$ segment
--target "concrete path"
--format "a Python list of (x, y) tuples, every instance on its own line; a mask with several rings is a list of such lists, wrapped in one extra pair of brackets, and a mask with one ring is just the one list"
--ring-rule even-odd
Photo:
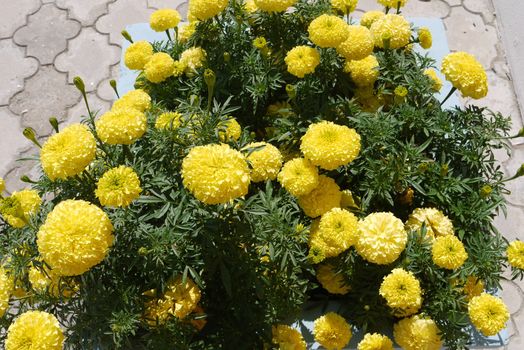
[[(128, 24), (147, 21), (153, 10), (166, 7), (175, 8), (184, 13), (188, 5), (181, 0), (0, 0), (0, 129), (0, 176), (5, 178), (9, 189), (13, 190), (24, 185), (19, 179), (21, 175), (35, 176), (35, 171), (28, 162), (17, 162), (16, 158), (34, 155), (38, 152), (20, 135), (24, 127), (32, 126), (43, 139), (52, 132), (47, 119), (53, 115), (64, 123), (76, 122), (85, 111), (80, 95), (72, 84), (72, 78), (78, 74), (84, 78), (90, 102), (94, 109), (107, 110), (114, 97), (108, 83), (117, 73), (120, 56), (121, 30)], [(467, 51), (475, 55), (488, 71), (490, 92), (486, 98), (477, 102), (512, 118), (515, 132), (524, 126), (515, 92), (512, 76), (519, 82), (517, 92), (524, 107), (524, 32), (521, 22), (524, 17), (524, 0), (496, 0), (496, 13), (491, 0), (410, 0), (404, 10), (406, 16), (437, 17), (444, 19), (451, 50)], [(524, 283), (504, 282), (504, 296), (512, 315), (510, 327), (511, 341), (508, 350), (524, 350)], [(510, 183), (508, 220), (498, 217), (497, 226), (511, 240), (517, 237), (524, 224), (524, 181)], [(506, 172), (512, 175), (524, 160), (524, 139), (513, 143), (514, 156), (510, 159), (503, 154), (499, 157)], [(358, 12), (379, 8), (375, 0), (359, 0)], [(504, 48), (508, 49), (508, 60)]]

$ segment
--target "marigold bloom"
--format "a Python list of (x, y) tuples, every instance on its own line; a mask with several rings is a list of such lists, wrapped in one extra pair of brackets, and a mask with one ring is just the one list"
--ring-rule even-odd
[(509, 319), (509, 313), (508, 309), (501, 299), (486, 293), (483, 293), (479, 296), (473, 297), (468, 304), (468, 313), (472, 323), (480, 332), (486, 336), (491, 336), (495, 335), (505, 327), (506, 323)]
[(14, 281), (13, 277), (9, 275), (8, 271), (4, 267), (0, 267), (0, 318), (2, 318), (9, 307), (9, 300), (14, 290)]
[(357, 87), (365, 87), (372, 86), (378, 78), (379, 74), (378, 69), (379, 65), (378, 61), (374, 55), (370, 55), (365, 58), (360, 60), (353, 60), (345, 62), (344, 71), (350, 74), (353, 81)]
[(142, 70), (153, 54), (153, 48), (151, 44), (145, 40), (141, 40), (131, 44), (126, 50), (124, 57), (124, 62), (126, 66), (130, 69), (135, 70)]
[(479, 99), (486, 96), (488, 91), (487, 75), (482, 65), (476, 60), (474, 56), (465, 52), (456, 52), (449, 54), (443, 58), (441, 71), (445, 75), (446, 79), (452, 83), (452, 85), (460, 91), (464, 97), (470, 97), (475, 99)]
[(153, 83), (160, 83), (164, 81), (172, 75), (175, 67), (174, 59), (168, 54), (163, 52), (156, 52), (149, 60), (144, 67), (144, 73), (147, 80)]
[(343, 317), (333, 312), (329, 312), (315, 320), (314, 325), (313, 333), (316, 341), (328, 350), (338, 350), (344, 348), (349, 342), (352, 336), (351, 327)]
[(301, 158), (296, 158), (285, 163), (278, 176), (278, 180), (285, 189), (294, 196), (298, 197), (308, 194), (319, 185), (319, 177), (318, 170), (309, 160)]
[(466, 299), (469, 301), (470, 300), (474, 297), (481, 295), (484, 290), (485, 287), (483, 281), (478, 278), (474, 276), (468, 276), (464, 285), (463, 290), (464, 294), (466, 295)]
[(183, 160), (181, 173), (184, 185), (196, 198), (206, 204), (224, 204), (236, 198), (241, 197), (247, 194), (250, 181), (250, 177), (249, 168), (243, 155), (226, 144), (219, 145), (195, 146)]
[(360, 151), (360, 136), (355, 130), (343, 125), (338, 125), (332, 122), (326, 121), (322, 121), (310, 125), (306, 133), (301, 139), (301, 143), (300, 148), (306, 158), (310, 160), (315, 165), (327, 170), (334, 170), (340, 166), (349, 164), (357, 157)]
[(430, 31), (427, 27), (421, 27), (418, 31), (418, 35), (419, 43), (422, 48), (427, 49), (431, 48), (432, 44), (432, 35)]
[(405, 248), (407, 241), (407, 234), (401, 220), (395, 217), (392, 213), (384, 212), (380, 213), (372, 213), (359, 222), (359, 234), (355, 247), (359, 255), (368, 261), (377, 264), (389, 264), (395, 261)]
[(21, 228), (26, 226), (32, 215), (37, 213), (40, 207), (41, 201), (42, 201), (36, 190), (25, 189), (18, 192), (13, 192), (11, 196), (0, 200), (0, 213), (8, 224), (16, 228)]
[(115, 207), (127, 207), (139, 196), (142, 190), (140, 186), (140, 181), (138, 176), (132, 168), (124, 166), (119, 166), (119, 167), (111, 169), (104, 173), (97, 183), (97, 187), (95, 191), (95, 196), (100, 199), (100, 204), (104, 206)]
[(219, 134), (219, 138), (221, 142), (237, 141), (240, 139), (242, 129), (236, 118), (232, 118), (220, 123), (219, 128), (220, 129), (218, 133)]
[(48, 215), (37, 235), (38, 250), (46, 263), (61, 276), (72, 276), (82, 274), (104, 260), (113, 242), (113, 227), (106, 213), (99, 208), (92, 204), (81, 200), (67, 200), (58, 204)]
[(288, 52), (285, 58), (285, 63), (286, 63), (288, 72), (300, 78), (304, 78), (305, 75), (313, 73), (318, 65), (320, 64), (320, 55), (316, 49), (306, 46), (297, 46)]
[(35, 266), (31, 266), (28, 273), (29, 281), (33, 290), (38, 293), (43, 293), (47, 292), (51, 295), (58, 298), (59, 297), (70, 298), (78, 289), (78, 285), (73, 281), (66, 281), (53, 270), (44, 265), (42, 268), (36, 268)]
[(227, 6), (230, 0), (189, 0), (189, 11), (193, 17), (201, 21), (209, 19), (217, 15), (223, 11)]
[(424, 74), (430, 78), (433, 83), (432, 89), (437, 92), (442, 88), (442, 82), (441, 80), (434, 69), (426, 69), (425, 71), (424, 69)]
[(515, 268), (522, 269), (524, 270), (524, 242), (516, 240), (510, 243), (506, 251), (507, 259), (510, 265)]
[(173, 130), (177, 129), (180, 125), (182, 116), (179, 112), (164, 112), (157, 117), (155, 124), (155, 128), (159, 130)]
[(384, 278), (379, 291), (380, 295), (385, 298), (389, 307), (393, 309), (395, 314), (406, 316), (416, 313), (420, 309), (422, 302), (422, 293), (419, 282), (412, 273), (401, 268), (396, 268), (391, 271), (391, 273)]
[(337, 10), (341, 13), (345, 15), (347, 15), (352, 12), (355, 11), (358, 1), (359, 0), (331, 0), (331, 4), (333, 8)]
[(147, 119), (144, 113), (132, 108), (121, 108), (104, 113), (95, 124), (98, 135), (102, 141), (108, 144), (115, 145), (120, 144), (129, 145), (133, 143), (138, 139), (143, 136), (147, 128)]
[(206, 60), (207, 55), (206, 51), (199, 47), (193, 47), (184, 51), (181, 55), (179, 60), (181, 64), (185, 66), (187, 71), (191, 72), (203, 67)]
[(267, 12), (282, 12), (286, 11), (289, 7), (293, 6), (297, 1), (298, 0), (254, 0), (255, 5), (261, 10)]
[(316, 45), (323, 48), (335, 48), (348, 38), (348, 26), (344, 20), (337, 16), (325, 14), (314, 19), (309, 25), (308, 30), (310, 40)]
[(157, 32), (162, 32), (172, 28), (175, 28), (179, 23), (181, 19), (179, 12), (173, 9), (161, 9), (156, 11), (151, 15), (150, 20), (150, 25), (153, 30)]
[(447, 235), (454, 235), (453, 224), (449, 218), (436, 208), (416, 208), (410, 215), (406, 224), (406, 230), (413, 230), (417, 231), (421, 229), (422, 225), (425, 224), (426, 232), (427, 236), (431, 237), (435, 237)]
[(362, 16), (360, 20), (360, 25), (370, 28), (373, 23), (378, 19), (385, 16), (385, 13), (382, 11), (366, 11)]
[(346, 40), (336, 47), (337, 52), (348, 60), (360, 60), (365, 58), (373, 53), (374, 45), (374, 40), (372, 35), (369, 29), (363, 26), (359, 25), (349, 25), (348, 28), (348, 35)]
[(377, 0), (379, 4), (383, 5), (384, 7), (388, 7), (393, 9), (397, 9), (399, 7), (404, 7), (408, 0)]
[(452, 270), (461, 267), (464, 263), (468, 256), (462, 243), (458, 238), (452, 235), (439, 236), (433, 241), (432, 250), (432, 260), (439, 267)]
[(316, 276), (322, 287), (332, 294), (339, 294), (343, 295), (348, 293), (350, 290), (350, 286), (347, 285), (344, 279), (343, 275), (336, 273), (335, 269), (332, 265), (328, 264), (320, 264), (316, 271)]
[(45, 350), (62, 350), (64, 342), (64, 336), (57, 319), (52, 315), (48, 313), (40, 311), (27, 311), (15, 319), (15, 320), (9, 327), (7, 331), (7, 337), (5, 343), (6, 350), (30, 350), (34, 349)]
[(131, 108), (143, 112), (151, 108), (151, 98), (144, 90), (140, 89), (136, 89), (128, 92), (122, 96), (122, 97), (115, 101), (113, 105), (111, 110), (114, 111), (121, 109)]
[(314, 218), (322, 215), (332, 209), (340, 207), (340, 205), (342, 194), (339, 187), (334, 180), (321, 174), (318, 179), (318, 185), (313, 190), (306, 194), (298, 197), (298, 204), (307, 216)]
[(43, 146), (40, 153), (40, 159), (44, 173), (53, 181), (57, 179), (65, 179), (76, 175), (80, 173), (94, 160), (96, 151), (96, 142), (94, 137), (87, 126), (80, 124), (73, 124), (63, 129), (58, 133), (50, 137)]
[(318, 229), (311, 231), (309, 244), (312, 249), (318, 249), (324, 257), (334, 257), (345, 251), (356, 242), (358, 233), (358, 219), (354, 214), (346, 210), (338, 208), (334, 208), (322, 215), (319, 224)]
[(248, 0), (244, 2), (244, 8), (246, 12), (250, 14), (255, 12), (260, 9), (258, 7), (257, 5), (256, 5), (254, 0)]
[(376, 47), (385, 48), (385, 42), (388, 42), (388, 48), (395, 49), (404, 47), (409, 44), (411, 33), (411, 29), (410, 24), (403, 16), (394, 14), (388, 14), (375, 20), (370, 28), (374, 38)]
[(394, 325), (394, 338), (397, 344), (399, 344), (404, 350), (441, 350), (442, 342), (439, 335), (439, 330), (434, 321), (429, 318), (425, 318), (419, 315), (416, 315), (409, 318), (404, 318)]
[(265, 142), (254, 142), (256, 143), (251, 143), (245, 146), (243, 150), (255, 149), (248, 154), (246, 159), (247, 159), (251, 167), (251, 181), (256, 182), (260, 182), (268, 180), (275, 180), (282, 166), (282, 156), (279, 150), (274, 146)]
[(387, 336), (376, 333), (366, 333), (364, 337), (357, 347), (357, 350), (393, 350), (393, 344), (391, 340)]
[(272, 328), (272, 343), (278, 346), (279, 350), (280, 349), (307, 350), (306, 344), (300, 332), (287, 325), (278, 325), (273, 327)]
[(199, 21), (194, 21), (180, 26), (178, 38), (180, 42), (185, 43), (189, 40), (194, 33), (195, 33), (197, 25), (198, 25)]

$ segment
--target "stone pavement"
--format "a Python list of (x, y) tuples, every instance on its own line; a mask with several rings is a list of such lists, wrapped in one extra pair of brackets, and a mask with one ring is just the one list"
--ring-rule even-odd
[[(85, 111), (80, 95), (72, 84), (72, 78), (78, 74), (84, 79), (90, 102), (94, 110), (107, 110), (114, 97), (108, 81), (117, 76), (121, 42), (120, 31), (128, 24), (147, 21), (153, 10), (166, 7), (175, 8), (184, 13), (188, 5), (182, 0), (0, 0), (0, 74), (2, 78), (0, 88), (0, 175), (6, 179), (8, 189), (13, 190), (23, 186), (19, 179), (21, 175), (36, 176), (30, 162), (17, 162), (19, 158), (35, 155), (37, 151), (21, 134), (22, 129), (29, 126), (35, 129), (40, 138), (44, 138), (52, 132), (47, 118), (54, 116), (62, 123), (76, 122)], [(524, 126), (514, 90), (511, 72), (506, 59), (504, 44), (509, 45), (519, 38), (507, 38), (513, 33), (504, 31), (506, 38), (500, 38), (497, 22), (498, 18), (491, 0), (410, 0), (403, 12), (408, 16), (443, 18), (446, 27), (450, 49), (470, 52), (476, 56), (488, 71), (490, 92), (487, 97), (475, 102), (512, 117), (514, 133)], [(524, 282), (503, 282), (504, 290), (503, 296), (510, 309), (512, 316), (510, 325), (511, 343), (505, 349), (516, 350), (524, 349)], [(524, 224), (524, 181), (509, 184), (512, 194), (508, 196), (508, 221), (500, 216), (495, 223), (510, 241), (515, 239)], [(502, 152), (499, 157), (507, 174), (513, 174), (524, 160), (524, 142), (522, 138), (512, 143), (514, 156), (510, 159)], [(379, 8), (375, 0), (359, 0), (358, 12)], [(509, 23), (521, 23), (517, 20)]]

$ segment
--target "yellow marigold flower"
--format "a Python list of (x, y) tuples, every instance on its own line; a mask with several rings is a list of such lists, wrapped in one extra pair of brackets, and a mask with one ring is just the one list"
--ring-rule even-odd
[(361, 106), (363, 110), (369, 112), (373, 112), (377, 110), (384, 104), (383, 97), (380, 95), (377, 96), (374, 90), (372, 85), (370, 86), (366, 86), (357, 88), (354, 92), (357, 101)]
[(285, 189), (291, 194), (296, 197), (308, 194), (319, 185), (319, 177), (318, 170), (309, 160), (301, 158), (296, 158), (285, 163), (278, 176), (278, 180)]
[(155, 123), (155, 128), (159, 130), (172, 130), (176, 129), (180, 126), (182, 115), (178, 112), (165, 112), (158, 116)]
[(507, 259), (509, 263), (512, 267), (524, 270), (524, 242), (517, 240), (510, 243), (506, 251)]
[(350, 190), (344, 190), (343, 192), (342, 190), (341, 207), (344, 208), (359, 208), (359, 207), (356, 202), (352, 193)]
[(335, 269), (332, 265), (328, 264), (320, 264), (316, 271), (316, 276), (322, 287), (332, 294), (339, 294), (343, 295), (348, 293), (350, 290), (350, 286), (347, 285), (342, 275), (337, 273)]
[(113, 242), (113, 227), (106, 213), (94, 205), (83, 200), (67, 200), (58, 204), (48, 215), (37, 235), (37, 243), (40, 254), (44, 260), (58, 274), (62, 276), (72, 276), (82, 274), (101, 262), (106, 256)]
[(300, 78), (304, 78), (305, 75), (309, 74), (314, 72), (316, 68), (320, 63), (320, 55), (316, 49), (306, 46), (297, 46), (288, 52), (285, 58), (285, 63), (286, 63), (288, 72)]
[(468, 276), (464, 285), (463, 290), (464, 294), (466, 295), (466, 299), (469, 301), (470, 300), (474, 297), (481, 295), (484, 290), (485, 287), (483, 281), (478, 278), (474, 276)]
[(405, 98), (403, 97), (407, 96), (408, 92), (407, 88), (403, 86), (397, 86), (394, 90), (394, 94), (398, 97)]
[[(309, 243), (310, 247), (318, 249), (324, 257), (334, 257), (347, 250), (350, 246), (354, 245), (357, 239), (358, 229), (358, 219), (354, 214), (346, 210), (338, 208), (333, 208), (322, 215), (317, 229), (311, 231)], [(321, 174), (321, 182), (323, 176)]]
[(391, 273), (384, 278), (379, 291), (380, 295), (386, 300), (388, 306), (393, 309), (395, 313), (403, 316), (407, 316), (415, 313), (420, 309), (422, 302), (422, 293), (419, 282), (412, 273), (401, 268), (396, 268), (391, 271)]
[(316, 188), (304, 195), (298, 197), (298, 204), (307, 216), (314, 218), (324, 214), (334, 208), (340, 207), (340, 205), (342, 194), (339, 187), (334, 180), (321, 174), (318, 179), (318, 184)]
[(261, 10), (267, 12), (282, 12), (286, 11), (289, 7), (293, 6), (297, 1), (298, 0), (254, 0), (255, 5)]
[(13, 277), (9, 275), (7, 270), (0, 266), (0, 318), (2, 318), (9, 307), (9, 300), (14, 289), (14, 282)]
[(355, 247), (359, 255), (368, 261), (377, 264), (389, 264), (395, 261), (405, 248), (407, 241), (407, 234), (401, 220), (397, 218), (391, 213), (385, 212), (379, 213), (372, 213), (359, 222), (359, 235)]
[(185, 63), (178, 60), (175, 62), (173, 73), (174, 78), (175, 77), (178, 77), (182, 75), (186, 71), (187, 67)]
[(16, 228), (21, 228), (27, 225), (31, 216), (39, 211), (40, 205), (42, 201), (36, 190), (25, 189), (19, 192), (13, 192), (11, 196), (0, 200), (0, 213), (8, 224)]
[(300, 332), (287, 325), (278, 325), (272, 327), (272, 343), (278, 346), (279, 349), (302, 350), (306, 350), (307, 348), (306, 344)]
[(396, 343), (406, 350), (441, 350), (442, 342), (439, 335), (439, 330), (434, 321), (429, 318), (425, 318), (419, 315), (416, 315), (409, 318), (404, 318), (394, 325), (394, 338)]
[(447, 80), (451, 82), (453, 86), (459, 90), (464, 97), (471, 97), (475, 99), (479, 99), (486, 96), (488, 91), (487, 76), (483, 66), (476, 60), (474, 56), (465, 52), (454, 52), (456, 53), (451, 53), (444, 57), (441, 70)]
[(0, 195), (5, 189), (5, 183), (4, 179), (0, 177)]
[(219, 145), (195, 146), (183, 160), (181, 172), (184, 185), (196, 198), (206, 204), (224, 204), (236, 198), (241, 197), (247, 194), (250, 181), (250, 176), (248, 164), (241, 153), (233, 149), (226, 144)]
[(47, 292), (54, 297), (60, 297), (70, 298), (78, 289), (78, 285), (73, 281), (67, 281), (65, 280), (53, 270), (46, 267), (38, 268), (31, 266), (28, 273), (29, 282), (31, 283), (31, 288), (38, 293), (43, 293)]
[(209, 19), (217, 15), (223, 11), (227, 6), (230, 0), (189, 0), (189, 11), (193, 17), (201, 21)]
[(103, 114), (95, 124), (98, 135), (102, 141), (108, 144), (115, 145), (120, 144), (129, 145), (133, 143), (138, 139), (143, 136), (147, 128), (147, 119), (144, 113), (132, 108), (118, 108), (120, 109), (110, 111)]
[(363, 26), (359, 25), (349, 25), (348, 28), (348, 35), (346, 40), (336, 47), (337, 52), (348, 60), (359, 60), (363, 59), (367, 57), (373, 53), (374, 45), (374, 40), (372, 35), (369, 29)]
[(340, 12), (345, 15), (347, 15), (352, 12), (355, 11), (357, 4), (358, 0), (331, 0), (331, 3), (332, 7)]
[(97, 183), (97, 187), (95, 191), (95, 196), (100, 199), (100, 204), (104, 206), (115, 207), (127, 207), (139, 196), (142, 190), (140, 186), (140, 181), (138, 176), (132, 168), (124, 166), (119, 166), (104, 173)]
[(352, 60), (345, 63), (344, 71), (350, 74), (353, 81), (358, 87), (363, 87), (372, 86), (378, 78), (379, 74), (378, 69), (379, 65), (378, 61), (374, 55), (370, 55), (365, 58), (360, 60)]
[(144, 67), (144, 73), (147, 80), (153, 83), (160, 83), (164, 81), (172, 75), (175, 67), (174, 59), (168, 54), (163, 52), (158, 52), (153, 55)]
[[(145, 309), (144, 318), (151, 327), (164, 324), (173, 317), (183, 319), (197, 309), (201, 296), (201, 292), (197, 285), (188, 277), (184, 284), (182, 277), (180, 276), (167, 284), (165, 293), (160, 298), (152, 299), (145, 304)], [(154, 296), (157, 291), (151, 290), (143, 294), (147, 296)]]
[(218, 133), (219, 135), (220, 142), (238, 141), (241, 135), (241, 127), (235, 118), (231, 118), (224, 122), (220, 123), (219, 128), (220, 129)]
[(388, 48), (395, 49), (404, 47), (409, 44), (411, 36), (411, 29), (410, 24), (403, 16), (394, 14), (388, 14), (375, 20), (370, 28), (374, 38), (376, 47), (385, 48), (385, 42), (389, 42)]
[(352, 336), (351, 327), (343, 317), (333, 312), (329, 312), (314, 321), (314, 327), (313, 332), (315, 340), (322, 346), (329, 350), (339, 350), (345, 347), (349, 342)]
[(439, 236), (433, 241), (432, 252), (432, 260), (439, 267), (452, 270), (461, 267), (464, 263), (468, 256), (462, 243), (458, 238), (452, 235)]
[(131, 108), (143, 112), (151, 108), (151, 98), (144, 90), (140, 89), (136, 89), (128, 92), (120, 98), (114, 102), (112, 107), (112, 111), (115, 111), (119, 109)]
[(255, 12), (260, 9), (258, 7), (257, 5), (256, 5), (254, 0), (248, 0), (244, 2), (244, 8), (246, 12), (250, 14)]
[(185, 43), (189, 40), (194, 33), (195, 33), (197, 25), (198, 25), (199, 21), (193, 21), (180, 27), (179, 32), (178, 38), (180, 42)]
[(441, 80), (434, 69), (426, 69), (425, 71), (424, 69), (424, 74), (430, 78), (433, 83), (432, 89), (437, 92), (442, 88), (442, 82)]
[(468, 304), (468, 313), (472, 323), (480, 332), (486, 336), (491, 336), (495, 335), (504, 328), (509, 318), (509, 313), (508, 309), (501, 299), (486, 293), (483, 293), (479, 296), (473, 297)]
[(360, 25), (370, 28), (373, 23), (378, 19), (385, 16), (385, 13), (382, 11), (366, 11), (362, 16), (360, 20)]
[(416, 208), (410, 215), (406, 224), (406, 230), (415, 230), (417, 231), (421, 229), (423, 223), (425, 224), (426, 232), (429, 237), (435, 237), (447, 235), (454, 235), (453, 224), (449, 218), (436, 208)]
[(427, 27), (421, 27), (418, 31), (418, 35), (419, 43), (422, 48), (427, 49), (431, 48), (432, 44), (432, 35), (430, 31)]
[(275, 180), (282, 166), (283, 159), (279, 150), (274, 146), (265, 142), (258, 142), (254, 143), (251, 143), (244, 147), (243, 151), (248, 151), (251, 149), (256, 149), (247, 155), (247, 159), (251, 167), (251, 181), (256, 182), (260, 182), (268, 180)]
[(393, 350), (393, 344), (391, 340), (387, 336), (376, 333), (366, 333), (364, 337), (357, 347), (357, 350)]
[(199, 47), (193, 47), (186, 50), (181, 54), (179, 62), (186, 67), (186, 71), (194, 71), (202, 67), (206, 60), (207, 55), (206, 51)]
[(348, 24), (340, 17), (333, 15), (324, 14), (314, 19), (309, 25), (308, 30), (310, 40), (316, 45), (323, 48), (335, 48), (348, 38)]
[(181, 19), (179, 12), (173, 9), (161, 9), (152, 13), (150, 20), (150, 25), (153, 30), (157, 32), (162, 32), (172, 28), (175, 28), (179, 23)]
[(63, 350), (64, 336), (57, 319), (51, 314), (40, 311), (27, 311), (15, 319), (15, 320), (9, 327), (7, 331), (7, 337), (5, 341), (6, 350), (30, 350), (34, 349), (45, 350)]
[(322, 121), (310, 125), (306, 133), (302, 136), (300, 148), (306, 158), (310, 160), (315, 165), (327, 170), (333, 170), (343, 165), (347, 165), (357, 157), (360, 151), (360, 136), (355, 130), (343, 125), (338, 125), (332, 122), (326, 121)]
[(40, 153), (40, 158), (43, 170), (50, 180), (63, 179), (74, 176), (80, 173), (94, 160), (96, 151), (96, 142), (94, 137), (87, 126), (78, 123), (68, 126), (49, 138), (43, 146)]
[(148, 41), (142, 40), (143, 41), (138, 41), (130, 45), (126, 50), (124, 57), (124, 62), (126, 66), (130, 69), (135, 70), (142, 70), (153, 54), (153, 47)]
[(253, 46), (258, 49), (262, 49), (266, 47), (267, 46), (267, 42), (265, 38), (263, 37), (258, 37), (253, 40)]
[(399, 7), (404, 7), (407, 2), (407, 0), (377, 0), (379, 4), (383, 5), (384, 7), (388, 7), (393, 9), (397, 9)]

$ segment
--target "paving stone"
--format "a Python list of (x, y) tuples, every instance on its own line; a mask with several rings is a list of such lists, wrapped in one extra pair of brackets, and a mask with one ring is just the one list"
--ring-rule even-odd
[(486, 69), (490, 68), (493, 61), (498, 55), (496, 47), (498, 40), (496, 29), (490, 25), (485, 25), (480, 14), (472, 14), (462, 7), (453, 7), (449, 16), (444, 21), (447, 31), (449, 46), (452, 51), (465, 51), (476, 56), (479, 61)]
[(148, 7), (156, 9), (169, 8), (175, 9), (179, 7), (181, 4), (186, 3), (187, 5), (187, 0), (147, 0), (148, 6)]
[(37, 59), (25, 57), (23, 49), (15, 45), (11, 39), (6, 39), (4, 40), (0, 40), (0, 52), (2, 53), (0, 56), (0, 75), (2, 78), (2, 87), (0, 90), (0, 105), (7, 105), (11, 96), (24, 88), (24, 78), (28, 77), (35, 73), (38, 68), (38, 63)]
[(0, 38), (4, 38), (11, 37), (18, 28), (26, 24), (27, 15), (34, 13), (40, 8), (41, 4), (39, 0), (6, 0), (1, 2), (1, 9), (0, 32)]
[[(75, 123), (78, 123), (87, 116), (87, 109), (84, 102), (82, 98), (76, 105), (68, 110), (68, 119), (62, 124), (67, 125)], [(111, 103), (107, 101), (101, 99), (93, 92), (88, 94), (87, 93), (87, 97), (91, 111), (98, 116), (104, 113), (110, 109)]]
[(15, 160), (8, 164), (9, 171), (5, 175), (6, 189), (8, 193), (19, 190), (25, 188), (30, 187), (29, 184), (22, 182), (19, 178), (26, 174), (30, 179), (37, 180), (40, 176), (41, 172), (40, 167), (38, 161), (34, 160), (18, 160), (24, 158), (34, 157), (39, 155), (38, 149), (34, 146), (29, 149), (19, 154)]
[(491, 0), (463, 0), (463, 7), (472, 12), (481, 14), (486, 22), (486, 23), (490, 23), (494, 20), (495, 16), (495, 11), (493, 6)]
[(0, 107), (0, 128), (2, 136), (0, 139), (0, 148), (2, 151), (2, 157), (0, 160), (0, 177), (4, 177), (9, 169), (9, 164), (16, 159), (17, 155), (21, 150), (29, 148), (31, 144), (22, 134), (22, 129), (20, 123), (20, 118), (9, 111), (8, 107)]
[[(518, 335), (512, 338), (511, 337), (510, 343), (507, 345), (506, 350), (520, 350), (524, 349), (524, 339), (522, 335)], [(514, 320), (515, 324), (520, 325), (524, 324), (524, 317), (520, 317), (520, 322), (519, 324), (517, 320)]]
[(359, 0), (357, 5), (357, 9), (360, 10), (364, 11), (377, 10), (382, 10), (384, 9), (382, 5), (381, 5), (375, 0)]
[(93, 28), (84, 28), (80, 34), (69, 42), (69, 47), (67, 51), (56, 57), (55, 64), (56, 68), (60, 71), (68, 73), (68, 81), (72, 81), (75, 76), (80, 76), (84, 81), (86, 87), (86, 91), (94, 91), (101, 80), (109, 75), (109, 66), (113, 65), (119, 62), (121, 49), (117, 46), (108, 44), (108, 35), (101, 34)]
[(493, 71), (499, 76), (506, 79), (511, 80), (511, 76), (510, 69), (506, 61), (502, 58), (497, 58), (493, 64)]
[(98, 84), (97, 91), (97, 96), (102, 99), (106, 101), (113, 102), (116, 98), (115, 93), (111, 86), (110, 87), (109, 81), (112, 79), (118, 80), (119, 70), (120, 68), (118, 64), (110, 68), (111, 72), (107, 78), (103, 80)]
[(450, 6), (461, 6), (462, 4), (462, 0), (446, 0), (446, 3)]
[(110, 34), (110, 42), (116, 44), (120, 45), (122, 38), (120, 33), (126, 26), (131, 24), (148, 22), (151, 14), (154, 10), (147, 7), (147, 3), (146, 0), (118, 0), (108, 5), (108, 13), (97, 20), (95, 25), (97, 30), (101, 32)]
[(518, 312), (522, 306), (522, 302), (523, 294), (520, 288), (515, 282), (511, 281), (506, 281), (502, 280), (501, 283), (503, 290), (501, 296), (509, 310), (510, 314), (514, 314)]
[(93, 25), (97, 18), (106, 13), (107, 13), (107, 4), (115, 0), (91, 0), (87, 1), (69, 0), (56, 0), (56, 5), (61, 8), (69, 10), (70, 17), (75, 19), (79, 21), (84, 25)]
[(520, 236), (521, 232), (520, 228), (524, 227), (524, 208), (511, 205), (507, 205), (507, 217), (502, 212), (495, 218), (494, 223), (495, 227), (501, 232), (501, 234), (509, 240), (514, 240)]
[[(514, 180), (507, 182), (506, 186), (511, 193), (511, 194), (506, 197), (509, 203), (523, 207), (524, 207), (524, 177), (521, 177)], [(506, 172), (507, 176), (513, 176), (521, 165), (524, 164), (524, 143), (513, 147), (513, 152), (512, 156), (504, 165)], [(518, 226), (516, 227), (522, 228), (522, 226)]]
[(11, 99), (9, 107), (12, 112), (21, 116), (22, 126), (25, 127), (29, 126), (35, 129), (37, 135), (42, 136), (49, 135), (52, 129), (48, 122), (49, 117), (53, 116), (62, 121), (66, 115), (66, 109), (76, 104), (80, 98), (80, 94), (73, 85), (68, 84), (66, 74), (60, 73), (49, 66), (44, 66), (33, 76), (27, 80), (24, 91), (18, 93)]
[(53, 63), (55, 56), (66, 49), (67, 45), (67, 39), (74, 37), (80, 30), (80, 24), (76, 21), (67, 18), (67, 11), (59, 9), (53, 4), (47, 4), (42, 6), (40, 10), (34, 14), (28, 17), (28, 21), (27, 25), (17, 30), (14, 36), (14, 40), (18, 45), (27, 46), (27, 55), (35, 57), (39, 60), (41, 64), (48, 64)]
[(441, 0), (422, 1), (418, 0), (412, 0), (407, 2), (406, 6), (402, 10), (403, 14), (408, 17), (436, 17), (443, 18), (447, 17), (450, 13), (450, 9), (449, 5), (445, 2)]

